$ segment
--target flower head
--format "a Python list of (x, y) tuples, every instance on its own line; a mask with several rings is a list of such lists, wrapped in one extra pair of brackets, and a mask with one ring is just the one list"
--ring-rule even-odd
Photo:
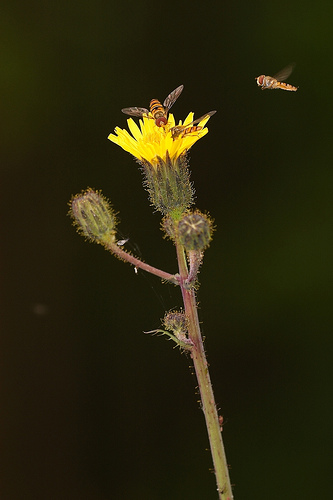
[(193, 122), (194, 112), (189, 113), (185, 120), (176, 125), (173, 114), (168, 114), (167, 123), (162, 126), (157, 126), (152, 114), (143, 115), (139, 122), (139, 127), (131, 117), (127, 121), (130, 133), (126, 130), (119, 127), (115, 127), (115, 134), (110, 134), (108, 138), (134, 156), (141, 165), (145, 177), (144, 184), (148, 192), (152, 205), (165, 215), (170, 215), (172, 219), (177, 219), (193, 204), (194, 190), (190, 178), (186, 154), (196, 141), (208, 133), (208, 129), (204, 127), (215, 110), (194, 121)]
[(211, 115), (205, 115), (193, 132), (173, 134), (175, 127), (182, 127), (184, 131), (192, 126), (194, 114), (190, 112), (183, 123), (181, 122), (176, 126), (173, 114), (168, 114), (168, 123), (164, 126), (158, 127), (151, 115), (143, 117), (140, 121), (140, 128), (131, 117), (127, 120), (129, 129), (131, 134), (126, 130), (119, 127), (115, 127), (115, 134), (110, 134), (108, 138), (130, 153), (141, 162), (148, 162), (154, 166), (159, 165), (161, 160), (166, 161), (168, 157), (172, 162), (191, 148), (195, 142), (208, 133), (208, 129), (204, 128)]

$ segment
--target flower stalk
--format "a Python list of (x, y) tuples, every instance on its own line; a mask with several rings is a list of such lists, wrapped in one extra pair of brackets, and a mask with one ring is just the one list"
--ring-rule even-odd
[(107, 249), (118, 257), (122, 260), (126, 261), (131, 264), (136, 268), (141, 269), (157, 276), (163, 280), (167, 281), (176, 285), (180, 284), (179, 283), (178, 275), (173, 275), (162, 270), (152, 266), (144, 262), (125, 251), (116, 244), (115, 243), (105, 244), (106, 249)]
[(192, 344), (191, 357), (193, 361), (201, 399), (202, 408), (205, 418), (216, 479), (218, 495), (219, 500), (229, 500), (233, 499), (228, 467), (222, 439), (220, 422), (218, 415), (212, 386), (199, 323), (195, 293), (193, 288), (190, 289), (185, 285), (188, 278), (188, 272), (186, 258), (183, 246), (178, 243), (176, 246), (179, 269), (180, 281), (180, 285), (184, 304), (185, 312), (188, 322), (188, 337)]

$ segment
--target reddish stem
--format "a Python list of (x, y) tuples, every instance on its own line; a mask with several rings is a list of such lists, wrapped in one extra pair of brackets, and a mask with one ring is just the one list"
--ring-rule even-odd
[(121, 259), (128, 262), (134, 266), (157, 276), (164, 280), (168, 281), (174, 284), (179, 285), (179, 274), (174, 275), (163, 271), (148, 264), (128, 253), (122, 249), (115, 243), (111, 243), (106, 246), (111, 252), (115, 254)]

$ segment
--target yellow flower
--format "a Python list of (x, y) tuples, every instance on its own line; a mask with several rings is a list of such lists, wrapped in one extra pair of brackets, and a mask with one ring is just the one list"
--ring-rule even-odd
[[(135, 157), (141, 162), (148, 162), (155, 167), (159, 165), (161, 161), (174, 160), (191, 148), (195, 142), (208, 133), (208, 129), (204, 127), (210, 116), (206, 116), (196, 125), (202, 129), (185, 134), (181, 133), (177, 135), (172, 133), (172, 128), (176, 126), (174, 116), (170, 113), (168, 116), (168, 121), (167, 125), (159, 127), (155, 125), (155, 120), (146, 116), (140, 119), (140, 128), (131, 117), (127, 120), (129, 129), (131, 134), (126, 130), (119, 127), (115, 127), (115, 134), (109, 134), (108, 139), (117, 144)], [(177, 126), (191, 126), (194, 114), (190, 112), (183, 123), (180, 121)]]
[[(139, 127), (131, 117), (127, 120), (129, 131), (119, 127), (115, 127), (115, 134), (110, 134), (108, 138), (134, 156), (141, 165), (144, 176), (143, 183), (148, 192), (151, 203), (157, 210), (175, 220), (188, 210), (193, 203), (194, 195), (194, 189), (191, 182), (186, 153), (196, 141), (207, 134), (208, 130), (205, 126), (209, 119), (215, 112), (214, 110), (193, 122), (194, 112), (189, 113), (185, 120), (176, 125), (173, 114), (169, 113), (167, 125), (157, 126), (151, 113), (139, 120)], [(192, 129), (193, 123), (197, 126)]]

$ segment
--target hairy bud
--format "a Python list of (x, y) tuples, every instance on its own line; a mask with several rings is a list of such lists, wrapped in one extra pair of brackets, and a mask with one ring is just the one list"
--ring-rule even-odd
[(115, 240), (115, 233), (116, 221), (115, 214), (106, 198), (101, 193), (90, 188), (87, 189), (87, 190), (73, 197), (70, 203), (71, 208), (69, 213), (78, 229), (81, 234), (90, 240), (103, 245), (113, 243)]
[(189, 349), (194, 344), (188, 337), (188, 327), (186, 318), (185, 313), (177, 311), (172, 311), (165, 314), (163, 321), (164, 327), (169, 331), (173, 332), (175, 338), (174, 339), (182, 348)]
[(191, 213), (189, 213), (183, 216), (178, 225), (178, 234), (179, 242), (184, 246), (187, 251), (201, 251), (208, 247), (211, 240), (212, 228), (212, 221), (205, 215), (198, 211)]

